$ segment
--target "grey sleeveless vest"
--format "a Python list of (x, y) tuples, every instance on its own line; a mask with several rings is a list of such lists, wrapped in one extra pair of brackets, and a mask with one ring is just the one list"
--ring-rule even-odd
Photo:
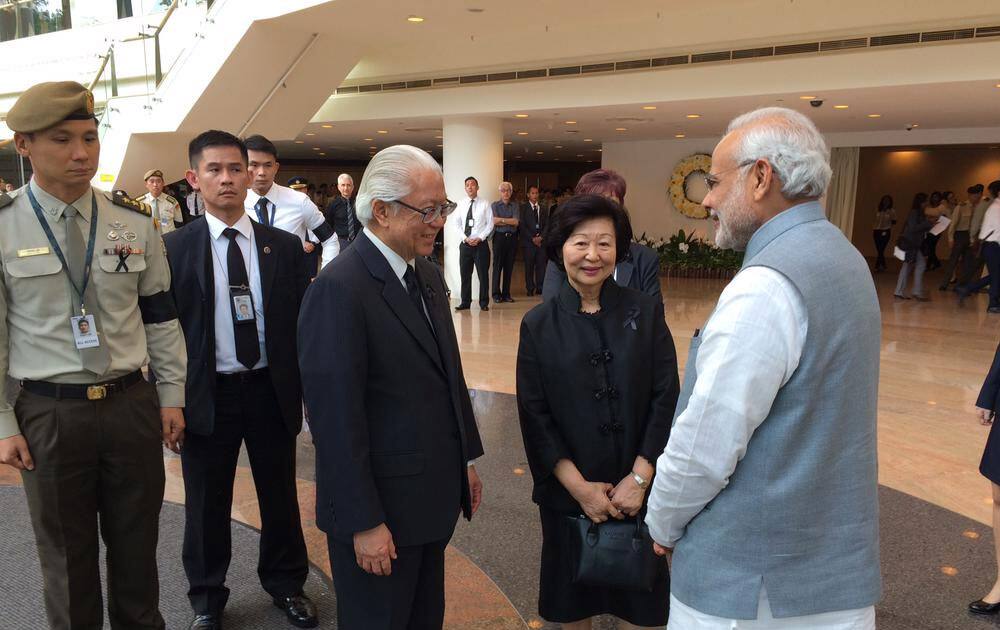
[[(756, 619), (761, 584), (765, 585), (773, 615), (781, 618), (868, 607), (878, 601), (881, 593), (877, 489), (876, 423), (881, 321), (875, 289), (865, 260), (837, 228), (827, 221), (819, 202), (798, 205), (773, 218), (756, 232), (748, 245), (743, 268), (763, 265), (782, 273), (802, 294), (807, 311), (808, 331), (798, 368), (776, 397), (769, 414), (752, 437), (726, 488), (690, 522), (674, 551), (671, 593), (688, 606), (712, 616), (736, 619)], [(686, 409), (696, 377), (695, 367), (699, 338), (693, 340), (676, 415)]]

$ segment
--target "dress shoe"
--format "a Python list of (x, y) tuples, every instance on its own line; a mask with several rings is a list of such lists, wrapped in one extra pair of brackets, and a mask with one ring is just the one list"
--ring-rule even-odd
[(907, 300), (911, 299), (910, 297), (898, 294), (894, 294), (895, 299), (900, 300)]
[(528, 290), (527, 292), (527, 296), (530, 297), (534, 296), (535, 292), (532, 290)]
[(987, 309), (987, 312), (991, 314), (996, 314), (1000, 313), (1000, 306), (992, 306)]
[(511, 297), (507, 296), (502, 298), (501, 301), (507, 303), (513, 303), (516, 301)]
[(189, 630), (222, 630), (221, 616), (206, 614), (197, 615), (189, 626)]
[(287, 617), (290, 623), (295, 626), (301, 628), (313, 628), (318, 626), (318, 618), (315, 606), (311, 600), (303, 593), (301, 593), (295, 595), (281, 598), (275, 598), (273, 601), (275, 606), (285, 611)]
[(491, 296), (494, 303), (498, 303), (502, 301), (502, 299), (500, 295), (499, 294), (495, 294)]
[(969, 604), (968, 608), (969, 612), (979, 615), (994, 615), (1000, 612), (1000, 603), (989, 603), (981, 599)]
[(481, 311), (489, 311), (489, 306), (487, 305), (482, 305), (480, 308)]
[(923, 302), (927, 302), (932, 301), (927, 297), (923, 295), (917, 295), (912, 297), (918, 301)]
[(470, 308), (470, 304), (461, 304), (454, 308), (457, 311), (469, 310)]

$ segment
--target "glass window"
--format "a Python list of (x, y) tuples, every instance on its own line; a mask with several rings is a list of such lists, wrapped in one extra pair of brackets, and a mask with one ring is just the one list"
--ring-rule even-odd
[(71, 27), (71, 0), (0, 0), (0, 41), (5, 41), (67, 29)]

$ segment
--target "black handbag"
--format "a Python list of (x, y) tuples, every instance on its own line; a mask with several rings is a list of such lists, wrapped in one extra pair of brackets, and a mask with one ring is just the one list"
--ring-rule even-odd
[(595, 523), (585, 516), (566, 517), (573, 554), (573, 583), (581, 585), (651, 593), (660, 571), (666, 570), (666, 562), (655, 554), (648, 529), (641, 516), (634, 519), (606, 521), (600, 524)]

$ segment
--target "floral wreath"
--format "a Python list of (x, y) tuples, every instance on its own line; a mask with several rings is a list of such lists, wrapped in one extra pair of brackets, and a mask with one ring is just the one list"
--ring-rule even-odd
[(701, 219), (708, 218), (708, 213), (701, 204), (692, 200), (688, 197), (686, 183), (688, 178), (692, 173), (701, 172), (707, 175), (711, 167), (711, 156), (706, 154), (696, 154), (680, 161), (673, 171), (669, 188), (669, 193), (673, 204), (681, 214), (692, 218)]

